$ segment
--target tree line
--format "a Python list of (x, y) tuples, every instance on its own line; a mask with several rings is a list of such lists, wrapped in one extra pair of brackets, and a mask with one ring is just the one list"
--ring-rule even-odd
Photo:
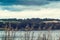
[[(0, 20), (4, 21), (8, 21), (8, 22), (5, 23), (1, 22), (0, 23), (0, 27), (4, 28), (4, 26), (5, 28), (7, 24), (7, 28), (10, 28), (16, 30), (14, 29), (21, 30), (59, 30), (60, 28), (60, 23), (59, 22), (57, 23), (52, 23), (54, 22), (50, 23), (45, 23), (42, 21), (60, 21), (59, 19), (51, 19), (47, 18), (43, 19), (37, 18), (33, 18), (29, 19), (0, 19)], [(21, 22), (19, 23), (10, 23), (9, 25), (9, 21), (11, 22), (12, 21), (16, 22), (15, 21)]]

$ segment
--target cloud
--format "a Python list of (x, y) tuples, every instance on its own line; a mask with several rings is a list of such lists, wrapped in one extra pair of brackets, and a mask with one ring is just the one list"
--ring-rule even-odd
[[(60, 1), (59, 2), (58, 1), (52, 1), (52, 2), (49, 2), (47, 0), (26, 0), (24, 1), (24, 0), (16, 0), (14, 1), (14, 0), (0, 0), (0, 18), (47, 18), (48, 17), (48, 18), (59, 18), (60, 17)], [(48, 4), (45, 4), (46, 3), (48, 2)], [(42, 4), (42, 5), (41, 5)], [(44, 4), (45, 4), (45, 5)]]
[(49, 1), (60, 1), (60, 0), (0, 0), (0, 5), (42, 5), (49, 4)]
[(29, 11), (24, 10), (26, 11), (16, 12), (12, 12), (8, 11), (4, 10), (6, 11), (1, 10), (0, 13), (0, 18), (24, 18), (22, 19), (27, 18), (58, 18), (59, 20), (60, 14), (60, 9), (54, 9), (56, 8), (52, 9), (53, 8), (45, 9), (47, 8), (36, 11), (27, 10)]
[[(5, 6), (0, 6), (0, 10), (1, 8), (0, 13), (0, 18), (58, 18), (59, 20), (60, 14), (60, 2), (53, 2), (47, 5), (37, 6), (29, 6), (21, 5), (17, 5)], [(16, 8), (16, 10), (18, 10), (18, 9), (22, 11), (14, 11)], [(15, 9), (12, 11), (9, 9)], [(8, 9), (7, 10), (7, 8), (8, 8)]]
[[(0, 10), (9, 10), (9, 11), (40, 10), (41, 8), (50, 8), (51, 7), (51, 8), (60, 8), (60, 6), (54, 6), (57, 5), (57, 3), (58, 3), (58, 5), (60, 5), (59, 3), (60, 3), (60, 1), (59, 2), (55, 2), (56, 0), (54, 0), (54, 2), (50, 2), (53, 1), (53, 0), (0, 0)], [(55, 3), (54, 2), (55, 2)]]
[(54, 1), (49, 4), (42, 6), (45, 8), (60, 8), (60, 1), (54, 2)]
[(50, 3), (46, 0), (0, 0), (2, 6), (3, 5), (42, 5)]
[(28, 5), (30, 6), (26, 5), (13, 5), (5, 6), (7, 5), (3, 6), (5, 5), (0, 5), (0, 10), (5, 10), (17, 12), (20, 11), (30, 10), (34, 11), (33, 10), (37, 11), (42, 9), (45, 8), (60, 8), (60, 2), (59, 1), (57, 2), (50, 2), (50, 4), (42, 5), (36, 5), (38, 6), (34, 5)]
[(11, 5), (9, 6), (0, 6), (0, 10), (4, 10), (13, 11), (19, 11), (30, 10), (40, 10), (40, 6), (31, 6), (19, 5)]

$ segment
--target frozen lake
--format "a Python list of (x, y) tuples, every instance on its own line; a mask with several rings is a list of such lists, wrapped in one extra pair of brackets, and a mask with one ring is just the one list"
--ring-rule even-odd
[(59, 40), (60, 36), (60, 30), (53, 30), (51, 31), (0, 31), (0, 40), (41, 40), (45, 39), (48, 40), (46, 39), (51, 40)]

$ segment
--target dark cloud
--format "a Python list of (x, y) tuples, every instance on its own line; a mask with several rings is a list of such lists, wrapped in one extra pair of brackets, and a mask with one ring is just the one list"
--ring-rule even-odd
[(1, 5), (11, 5), (16, 4), (14, 3), (18, 1), (15, 0), (0, 0)]
[(0, 1), (2, 4), (0, 5), (41, 5), (49, 3), (46, 1), (48, 0), (0, 0)]
[(0, 4), (1, 2), (0, 6), (1, 5), (42, 5), (50, 3), (47, 1), (60, 1), (60, 0), (0, 0)]

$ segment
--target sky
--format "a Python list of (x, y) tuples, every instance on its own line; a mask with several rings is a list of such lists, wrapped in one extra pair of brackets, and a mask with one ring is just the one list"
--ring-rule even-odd
[(20, 19), (33, 18), (49, 18), (60, 19), (60, 0), (0, 0), (0, 18), (15, 18), (19, 19), (20, 17)]

